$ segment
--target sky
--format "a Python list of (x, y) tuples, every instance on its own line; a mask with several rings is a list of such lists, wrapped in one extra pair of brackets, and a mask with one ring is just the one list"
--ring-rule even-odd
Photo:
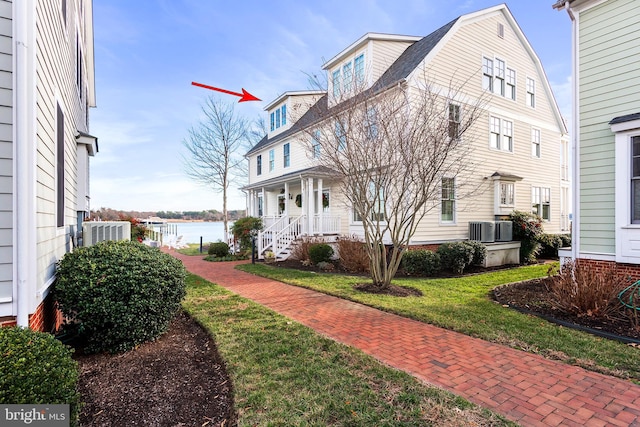
[[(240, 99), (190, 85), (193, 81), (236, 92), (243, 88), (263, 101), (236, 104), (235, 112), (251, 121), (266, 115), (264, 107), (285, 91), (313, 89), (307, 76), (322, 73), (322, 64), (368, 32), (425, 36), (458, 16), (500, 4), (494, 0), (306, 0), (235, 0), (93, 0), (96, 97), (97, 107), (90, 112), (90, 133), (99, 138), (99, 152), (91, 161), (91, 209), (102, 207), (130, 211), (196, 211), (222, 208), (222, 194), (190, 180), (184, 172), (184, 159), (187, 155), (183, 142), (189, 130), (203, 120), (202, 106), (209, 95), (235, 104)], [(553, 0), (507, 0), (508, 6), (542, 63), (562, 114), (569, 119), (571, 112), (571, 23), (567, 14), (552, 9)], [(245, 209), (245, 197), (239, 189), (231, 188), (228, 209)]]

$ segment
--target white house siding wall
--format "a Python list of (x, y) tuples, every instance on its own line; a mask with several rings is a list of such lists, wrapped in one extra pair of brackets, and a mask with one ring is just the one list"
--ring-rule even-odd
[(371, 70), (371, 81), (374, 82), (378, 80), (384, 73), (408, 47), (413, 43), (409, 42), (380, 40), (373, 40), (371, 43), (371, 59), (365, 59), (365, 63), (370, 64)]
[(637, 0), (611, 0), (578, 13), (579, 91), (578, 95), (579, 115), (579, 184), (580, 192), (578, 200), (580, 213), (580, 252), (615, 254), (615, 214), (614, 191), (615, 186), (614, 137), (607, 122), (615, 117), (638, 112), (640, 108), (640, 72), (635, 61), (628, 58), (637, 58), (640, 54), (638, 15), (640, 11)]
[[(438, 241), (468, 237), (468, 222), (494, 219), (494, 192), (492, 180), (482, 180), (497, 171), (519, 176), (524, 179), (515, 183), (515, 209), (531, 212), (531, 187), (546, 187), (551, 189), (551, 220), (543, 225), (548, 233), (559, 233), (561, 224), (560, 187), (560, 154), (562, 130), (554, 113), (554, 100), (545, 89), (544, 75), (539, 73), (533, 60), (503, 14), (498, 12), (485, 19), (464, 24), (446, 42), (429, 63), (426, 72), (417, 69), (415, 77), (426, 77), (447, 89), (452, 75), (461, 80), (467, 79), (469, 70), (475, 70), (476, 74), (463, 89), (473, 100), (483, 96), (481, 66), (483, 57), (503, 59), (507, 67), (516, 70), (516, 101), (497, 95), (485, 95), (487, 112), (481, 116), (465, 137), (473, 141), (474, 180), (484, 192), (458, 203), (455, 225), (440, 225), (440, 208), (436, 207), (422, 222), (414, 238), (415, 241)], [(504, 152), (489, 147), (489, 115), (513, 121), (513, 152)], [(527, 76), (536, 80), (536, 107), (532, 108), (525, 105)], [(531, 127), (541, 130), (541, 158), (533, 158), (531, 154)], [(504, 25), (504, 38), (497, 37), (498, 22)]]
[(12, 24), (12, 1), (0, 1), (0, 305), (6, 304), (10, 306), (12, 297), (13, 257), (13, 233), (12, 229), (13, 217), (13, 165), (12, 108), (13, 86), (12, 79), (13, 75), (12, 54), (13, 49)]
[[(41, 288), (36, 290), (42, 293), (52, 281), (56, 263), (70, 248), (70, 227), (76, 225), (77, 163), (76, 136), (79, 130), (88, 133), (87, 114), (87, 92), (86, 55), (87, 51), (83, 37), (85, 19), (79, 15), (81, 11), (81, 1), (67, 1), (66, 25), (62, 14), (61, 3), (43, 0), (36, 3), (36, 31), (37, 49), (36, 53), (37, 105), (37, 199), (36, 203), (37, 215), (37, 282)], [(64, 227), (56, 226), (56, 109), (59, 103), (64, 115), (65, 165), (64, 200), (65, 198)], [(83, 56), (82, 79), (83, 86), (80, 94), (76, 80), (77, 37), (80, 37), (80, 45)], [(86, 4), (82, 11), (87, 14)]]

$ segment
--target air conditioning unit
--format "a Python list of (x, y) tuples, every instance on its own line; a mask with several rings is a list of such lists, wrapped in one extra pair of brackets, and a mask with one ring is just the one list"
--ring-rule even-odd
[(513, 241), (513, 226), (512, 221), (495, 221), (495, 241), (500, 242)]
[(479, 222), (469, 222), (469, 239), (486, 243), (490, 243), (495, 241), (494, 228), (494, 222)]
[(83, 246), (91, 246), (101, 241), (110, 240), (130, 240), (131, 232), (131, 224), (127, 221), (88, 221), (83, 223)]

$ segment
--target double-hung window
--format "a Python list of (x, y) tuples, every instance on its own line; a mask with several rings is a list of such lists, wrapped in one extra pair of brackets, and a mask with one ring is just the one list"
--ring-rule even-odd
[(344, 128), (344, 124), (339, 120), (335, 120), (335, 135), (337, 142), (337, 147), (338, 151), (344, 151), (346, 147), (346, 132)]
[(321, 151), (320, 136), (320, 132), (321, 131), (317, 130), (313, 133), (312, 142), (312, 156), (315, 160), (316, 159), (320, 158)]
[(493, 92), (493, 86), (494, 70), (493, 60), (485, 57), (483, 57), (483, 67), (482, 65), (483, 73), (483, 89), (488, 91)]
[(530, 107), (535, 107), (535, 95), (536, 87), (535, 80), (531, 78), (527, 77), (526, 89), (527, 93), (526, 98), (527, 105)]
[(450, 139), (455, 139), (459, 137), (460, 127), (460, 105), (454, 104), (449, 104), (449, 118), (448, 131)]
[(454, 222), (455, 204), (455, 178), (442, 178), (441, 185), (441, 222)]
[(280, 127), (280, 109), (277, 109), (275, 113), (276, 113), (275, 122), (276, 129)]
[(285, 168), (290, 166), (290, 143), (287, 143), (283, 145), (283, 165)]
[(340, 68), (332, 73), (333, 95), (334, 97), (339, 98), (339, 97), (341, 93), (341, 73)]
[(632, 151), (631, 196), (631, 207), (632, 223), (636, 224), (640, 222), (640, 136), (634, 136), (632, 139)]
[[(385, 221), (385, 206), (384, 189), (381, 187), (376, 188), (377, 186), (376, 182), (370, 181), (367, 191), (367, 200), (365, 204), (370, 213), (370, 219), (373, 221)], [(353, 213), (353, 218), (354, 222), (361, 222), (362, 218), (358, 212), (354, 208)]]
[(256, 171), (257, 175), (261, 175), (262, 173), (262, 155), (258, 155), (257, 157), (257, 161), (256, 165), (257, 167)]
[(490, 118), (490, 148), (497, 149), (509, 152), (513, 152), (513, 122), (511, 121), (492, 116)]
[(269, 151), (269, 172), (270, 172), (274, 171), (275, 167), (275, 154), (274, 149), (273, 149)]
[(514, 194), (514, 183), (510, 182), (501, 182), (500, 185), (500, 206), (513, 206), (515, 201)]
[(275, 130), (275, 114), (273, 111), (270, 115), (270, 130), (273, 131)]
[(541, 156), (541, 139), (540, 130), (538, 129), (531, 129), (531, 153), (532, 157), (540, 158)]
[(372, 140), (376, 139), (378, 135), (378, 118), (376, 108), (370, 107), (367, 111), (366, 123), (367, 129), (366, 128), (368, 138)]
[(359, 91), (361, 88), (364, 83), (364, 53), (357, 56), (354, 61), (355, 81)]
[(532, 203), (532, 213), (539, 216), (544, 220), (549, 221), (550, 219), (550, 188), (540, 187), (532, 187), (531, 197)]
[(352, 62), (350, 61), (346, 63), (345, 63), (342, 68), (342, 76), (343, 80), (344, 90), (347, 93), (351, 90), (353, 78), (352, 69)]
[(499, 59), (495, 59), (495, 73), (494, 88), (494, 92), (502, 96), (505, 96), (505, 62)]
[(287, 111), (286, 108), (286, 104), (281, 107), (281, 119), (282, 117), (281, 123), (283, 126), (286, 125), (287, 121), (286, 116)]
[(516, 100), (516, 71), (510, 68), (507, 68), (506, 75), (506, 92), (505, 96), (510, 99)]

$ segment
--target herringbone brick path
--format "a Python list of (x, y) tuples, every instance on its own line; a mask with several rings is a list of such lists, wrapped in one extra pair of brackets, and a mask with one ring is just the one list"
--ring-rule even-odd
[(640, 426), (640, 387), (629, 382), (588, 371), (541, 357), (391, 314), (356, 303), (234, 270), (236, 263), (214, 263), (203, 261), (200, 257), (184, 256), (172, 251), (171, 254), (182, 260), (187, 270), (299, 322), (335, 340), (360, 349), (386, 364), (405, 371), (427, 383), (439, 386), (502, 415), (525, 426)]

